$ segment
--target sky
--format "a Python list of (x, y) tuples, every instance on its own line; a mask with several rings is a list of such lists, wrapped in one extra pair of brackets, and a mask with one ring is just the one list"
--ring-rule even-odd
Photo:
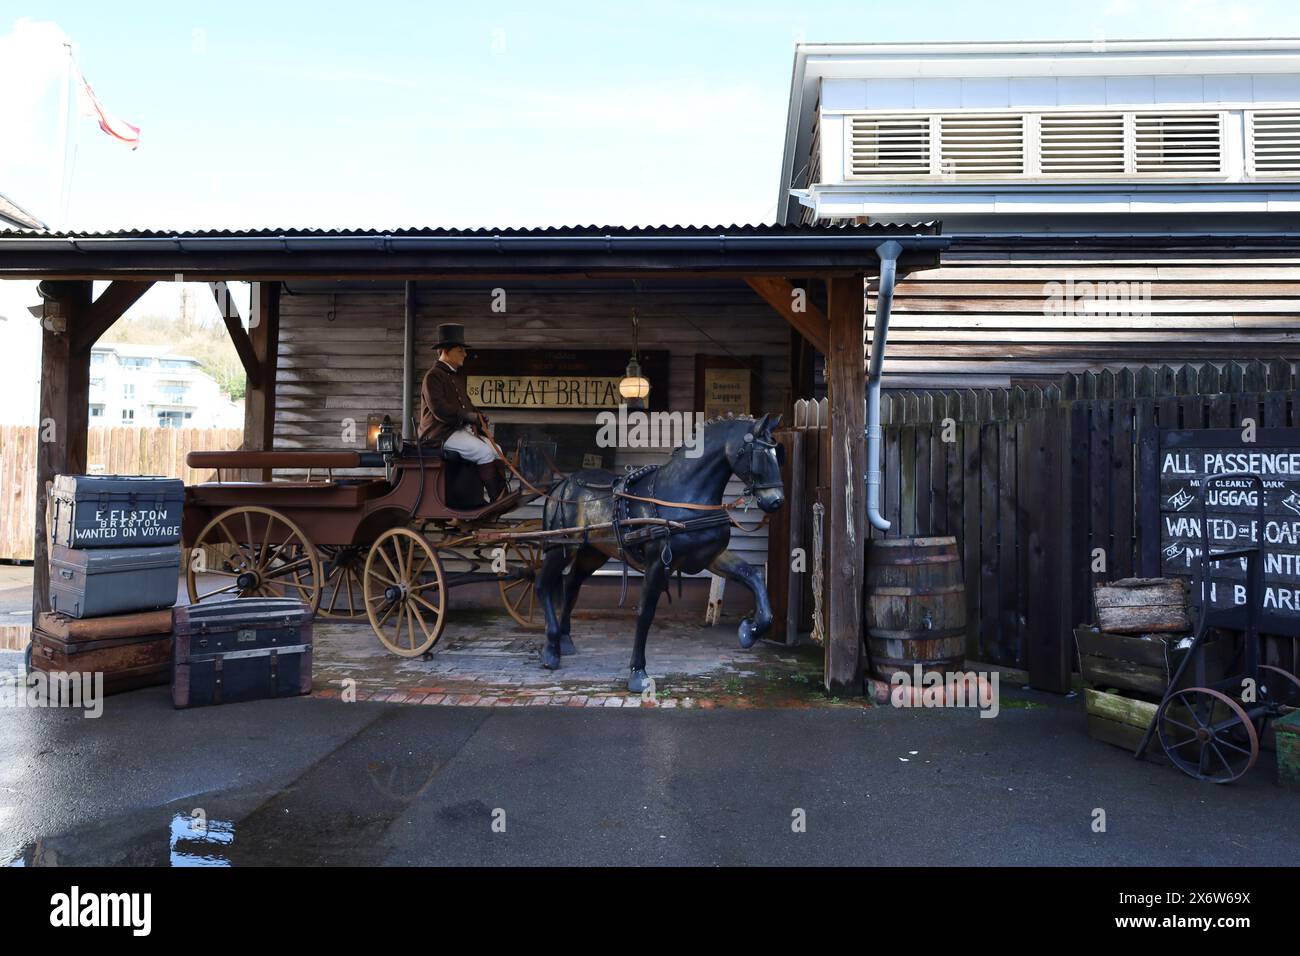
[[(901, 41), (1300, 36), (1300, 5), (1246, 0), (1010, 0), (1000, 3), (857, 0), (849, 3), (737, 2), (548, 3), (384, 2), (65, 3), (0, 0), (0, 191), (48, 222), (71, 228), (158, 228), (484, 226), (762, 222), (773, 220), (794, 44), (800, 41)], [(134, 151), (102, 134), (91, 119), (73, 118), (66, 218), (60, 223), (58, 124), (64, 37), (73, 43), (81, 70), (108, 109), (142, 129), (142, 145)]]

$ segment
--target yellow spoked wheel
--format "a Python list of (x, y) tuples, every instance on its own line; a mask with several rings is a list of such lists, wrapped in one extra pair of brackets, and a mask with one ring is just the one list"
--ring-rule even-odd
[(367, 617), (378, 638), (387, 649), (401, 657), (416, 657), (430, 651), (439, 638), (445, 625), (446, 590), (441, 563), (435, 551), (422, 536), (406, 528), (394, 528), (381, 535), (370, 549), (366, 559), (363, 578), (363, 597)]
[(363, 547), (322, 546), (318, 546), (325, 583), (320, 600), (319, 617), (344, 619), (359, 619), (365, 615), (363, 578), (367, 550)]
[(512, 618), (523, 628), (537, 630), (544, 629), (544, 619), (536, 595), (534, 584), (542, 562), (542, 547), (536, 543), (516, 540), (507, 542), (503, 545), (506, 570), (497, 577), (503, 605)]
[[(230, 509), (216, 516), (205, 526), (191, 546), (186, 572), (188, 593), (192, 603), (241, 597), (291, 597), (307, 602), (315, 613), (320, 601), (321, 566), (314, 547), (299, 527), (279, 512), (259, 506), (242, 506)], [(212, 575), (218, 578), (217, 582), (200, 581), (200, 575)], [(216, 555), (212, 561), (194, 559), (198, 555)]]

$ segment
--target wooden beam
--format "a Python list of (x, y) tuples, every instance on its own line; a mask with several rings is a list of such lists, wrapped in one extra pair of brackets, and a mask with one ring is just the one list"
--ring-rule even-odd
[(795, 309), (795, 287), (787, 278), (767, 276), (748, 276), (744, 281), (806, 339), (824, 355), (829, 353), (829, 324), (826, 316), (810, 301), (804, 300), (804, 308), (801, 312)]
[[(250, 323), (249, 337), (253, 351), (254, 366), (259, 370), (256, 386), (250, 380), (245, 395), (245, 417), (243, 450), (272, 450), (274, 441), (275, 392), (277, 373), (280, 285), (277, 281), (254, 285), (257, 309)], [(271, 469), (263, 469), (261, 479), (268, 482), (272, 477)]]
[(254, 347), (248, 333), (244, 327), (236, 305), (231, 296), (225, 282), (208, 282), (228, 332), (245, 372), (249, 388), (257, 388), (262, 374)]
[(72, 346), (74, 351), (88, 353), (93, 346), (131, 306), (141, 298), (153, 285), (153, 281), (139, 281), (115, 280), (79, 315), (76, 327), (68, 326), (73, 337)]
[(33, 627), (39, 613), (49, 610), (49, 545), (47, 525), (47, 505), (52, 482), (56, 474), (84, 474), (87, 470), (87, 443), (90, 361), (89, 349), (75, 350), (72, 332), (84, 323), (91, 305), (92, 282), (66, 284), (51, 292), (58, 297), (47, 300), (47, 314), (56, 311), (49, 306), (57, 306), (58, 320), (49, 320), (43, 331), (36, 457), (35, 534), (33, 557)]
[(865, 452), (864, 275), (849, 278), (835, 278), (828, 281), (829, 350), (826, 354), (831, 413), (831, 505), (829, 511), (828, 611), (825, 650), (825, 685), (832, 694), (855, 696), (863, 694), (862, 611), (863, 571), (868, 534), (865, 507)]
[(407, 281), (404, 288), (403, 342), (403, 368), (401, 413), (402, 417), (401, 432), (403, 439), (412, 441), (417, 439), (416, 426), (413, 421), (415, 396), (420, 387), (417, 383), (415, 364), (415, 334), (417, 319), (417, 287), (415, 282)]

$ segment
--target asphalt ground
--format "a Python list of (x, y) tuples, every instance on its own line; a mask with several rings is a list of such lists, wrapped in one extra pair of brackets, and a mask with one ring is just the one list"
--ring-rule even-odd
[[(174, 712), (165, 687), (110, 698), (98, 720), (65, 709), (0, 708), (0, 861), (30, 865), (729, 864), (1258, 866), (1300, 862), (1300, 793), (1278, 787), (1268, 752), (1246, 778), (1227, 787), (1197, 782), (1169, 767), (1143, 763), (1086, 735), (1081, 700), (1005, 689), (998, 717), (981, 719), (974, 711), (869, 708), (701, 710), (438, 707), (301, 698)], [(1105, 832), (1093, 830), (1099, 808), (1105, 812)]]

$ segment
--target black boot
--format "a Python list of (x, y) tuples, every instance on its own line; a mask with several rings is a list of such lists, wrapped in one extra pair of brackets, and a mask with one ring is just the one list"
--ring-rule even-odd
[(484, 486), (489, 503), (496, 501), (505, 492), (507, 485), (498, 461), (478, 465), (478, 474)]

